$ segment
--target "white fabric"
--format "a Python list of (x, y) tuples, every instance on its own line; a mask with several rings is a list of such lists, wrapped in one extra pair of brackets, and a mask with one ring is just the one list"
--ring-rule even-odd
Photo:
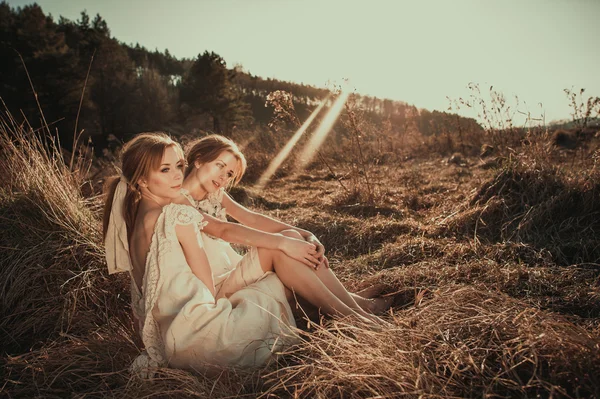
[(143, 311), (143, 296), (136, 284), (132, 274), (132, 266), (129, 249), (127, 229), (124, 217), (124, 201), (127, 190), (127, 183), (125, 179), (121, 177), (114, 194), (107, 232), (105, 240), (105, 253), (107, 264), (109, 274), (124, 272), (129, 272), (131, 279), (131, 288), (132, 308), (135, 318), (139, 321)]
[(130, 257), (126, 224), (125, 222), (123, 208), (125, 196), (127, 192), (127, 183), (122, 177), (117, 185), (114, 195), (105, 242), (106, 257), (109, 274), (128, 271), (131, 272), (132, 266)]
[[(227, 279), (229, 275), (237, 266), (243, 257), (233, 249), (229, 243), (219, 238), (201, 231), (201, 234), (204, 244), (205, 251), (210, 263), (216, 288), (220, 290), (220, 285)], [(206, 199), (197, 201), (192, 197), (188, 190), (184, 189), (181, 190), (182, 195), (200, 211), (218, 219), (222, 221), (227, 221), (226, 210), (222, 205), (222, 198), (224, 194), (224, 188), (208, 194)]]
[(200, 230), (203, 218), (196, 209), (187, 205), (171, 204), (164, 207), (157, 221), (146, 261), (142, 291), (144, 295), (141, 312), (142, 338), (146, 350), (134, 362), (131, 369), (143, 375), (148, 368), (169, 366), (186, 369), (207, 370), (214, 366), (248, 367), (265, 365), (272, 357), (274, 352), (296, 340), (297, 335), (293, 332), (294, 320), (282, 284), (274, 273), (263, 273), (255, 268), (258, 252), (253, 251), (254, 259), (232, 273), (250, 272), (249, 277), (242, 276), (243, 284), (250, 284), (236, 289), (228, 289), (214, 297), (206, 285), (192, 273), (176, 235), (175, 228), (177, 224), (193, 224), (199, 244), (204, 247)]

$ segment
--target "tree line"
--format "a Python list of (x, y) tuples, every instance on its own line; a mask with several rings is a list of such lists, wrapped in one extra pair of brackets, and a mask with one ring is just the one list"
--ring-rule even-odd
[[(12, 9), (6, 2), (0, 2), (0, 96), (6, 107), (1, 113), (9, 112), (18, 123), (30, 123), (33, 128), (48, 124), (51, 134), (56, 134), (64, 148), (72, 148), (74, 135), (82, 130), (97, 152), (142, 131), (165, 130), (174, 133), (185, 133), (191, 126), (228, 135), (232, 130), (268, 125), (273, 111), (265, 107), (266, 96), (274, 90), (283, 90), (292, 94), (295, 108), (300, 118), (304, 118), (330, 93), (327, 89), (254, 76), (239, 66), (229, 68), (223, 58), (214, 52), (206, 51), (191, 59), (173, 57), (168, 51), (149, 50), (141, 46), (122, 43), (112, 36), (106, 21), (98, 14), (92, 18), (84, 11), (75, 22), (61, 16), (57, 21), (36, 4)], [(392, 131), (406, 131), (409, 125), (424, 134), (442, 134), (457, 122), (465, 128), (479, 128), (474, 120), (436, 111), (429, 112), (403, 102), (353, 94), (355, 102), (373, 123), (391, 126)]]

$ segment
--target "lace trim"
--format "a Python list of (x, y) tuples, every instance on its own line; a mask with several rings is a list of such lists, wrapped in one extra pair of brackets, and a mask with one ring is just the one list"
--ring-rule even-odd
[(139, 329), (141, 330), (143, 326), (142, 321), (144, 318), (144, 311), (143, 296), (139, 290), (132, 275), (131, 278), (131, 295), (132, 309), (135, 320), (138, 324)]
[(203, 216), (191, 206), (178, 204), (171, 204), (164, 207), (162, 212), (157, 221), (146, 263), (146, 271), (144, 276), (143, 287), (145, 294), (134, 307), (134, 311), (140, 311), (140, 315), (145, 319), (139, 319), (142, 326), (142, 339), (146, 350), (134, 360), (131, 370), (142, 377), (149, 377), (154, 374), (148, 371), (149, 368), (163, 367), (167, 365), (167, 360), (165, 356), (164, 343), (161, 336), (159, 326), (152, 314), (152, 310), (156, 304), (158, 292), (162, 284), (160, 266), (164, 265), (174, 246), (179, 244), (175, 231), (175, 226), (193, 224), (199, 244), (203, 247), (200, 230), (203, 225)]
[[(208, 194), (207, 198), (197, 201), (191, 195), (187, 189), (181, 189), (181, 194), (196, 207), (196, 209), (220, 220), (226, 222), (227, 218), (226, 208), (222, 207), (222, 198), (224, 194), (224, 189), (221, 188), (215, 192)], [(207, 233), (203, 233), (215, 240), (221, 240), (220, 238)], [(208, 223), (205, 221), (201, 228)]]
[(209, 193), (205, 199), (201, 200), (195, 200), (187, 190), (183, 189), (182, 188), (181, 193), (193, 204), (195, 204), (196, 209), (207, 214), (211, 216), (219, 219), (223, 221), (227, 221), (226, 213), (226, 209), (222, 205), (222, 200), (224, 193), (224, 188), (220, 188), (220, 189), (213, 193)]

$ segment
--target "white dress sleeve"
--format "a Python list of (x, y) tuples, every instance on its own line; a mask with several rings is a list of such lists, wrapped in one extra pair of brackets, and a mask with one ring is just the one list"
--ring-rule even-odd
[(207, 223), (201, 213), (193, 207), (189, 205), (177, 204), (171, 204), (166, 211), (165, 218), (165, 236), (176, 239), (175, 227), (178, 225), (192, 225), (196, 234), (200, 247), (204, 247), (204, 246), (200, 232)]

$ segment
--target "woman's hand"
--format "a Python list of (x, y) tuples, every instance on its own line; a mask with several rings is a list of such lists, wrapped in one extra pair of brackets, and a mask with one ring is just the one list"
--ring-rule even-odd
[(317, 252), (315, 256), (319, 262), (319, 266), (323, 265), (327, 268), (329, 268), (329, 264), (328, 260), (325, 256), (324, 254), (325, 252), (325, 248), (323, 244), (318, 240), (314, 234), (312, 234), (305, 240), (308, 242), (315, 245), (317, 250)]
[(316, 269), (323, 262), (316, 257), (317, 253), (317, 247), (312, 243), (302, 240), (284, 236), (282, 236), (282, 240), (279, 249), (290, 257), (301, 262), (306, 265)]

